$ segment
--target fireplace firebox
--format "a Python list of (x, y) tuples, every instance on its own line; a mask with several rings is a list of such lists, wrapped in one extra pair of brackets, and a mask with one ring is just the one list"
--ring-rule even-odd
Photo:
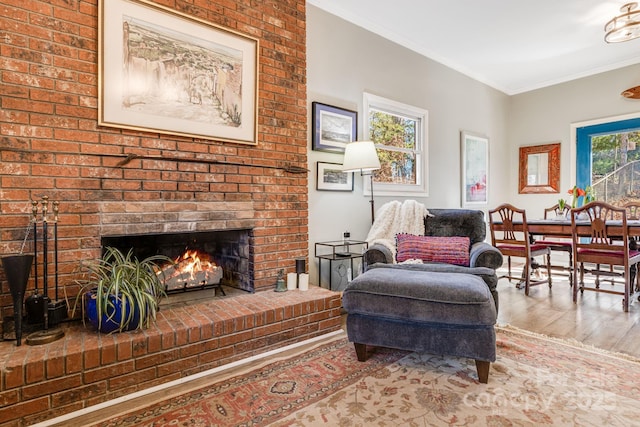
[(192, 274), (189, 279), (185, 271), (175, 272), (173, 268), (167, 269), (170, 273), (166, 283), (168, 292), (196, 290), (223, 285), (254, 293), (253, 260), (253, 251), (251, 250), (252, 230), (248, 229), (225, 230), (148, 234), (137, 234), (102, 236), (101, 241), (102, 248), (114, 247), (126, 253), (131, 249), (136, 257), (140, 259), (155, 255), (163, 255), (175, 260), (178, 267), (185, 267), (193, 256), (198, 265), (211, 265), (206, 273)]

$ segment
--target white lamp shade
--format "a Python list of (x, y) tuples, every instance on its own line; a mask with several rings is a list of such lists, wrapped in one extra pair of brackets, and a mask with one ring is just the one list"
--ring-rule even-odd
[(345, 148), (344, 163), (342, 168), (344, 172), (363, 171), (369, 171), (379, 169), (381, 166), (373, 141), (362, 141), (360, 142), (356, 142), (348, 143)]

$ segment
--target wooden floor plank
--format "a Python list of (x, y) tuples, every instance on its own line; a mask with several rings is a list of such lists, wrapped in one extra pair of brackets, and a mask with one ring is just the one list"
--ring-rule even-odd
[[(529, 296), (524, 296), (524, 289), (516, 289), (515, 284), (505, 279), (499, 279), (498, 286), (500, 305), (498, 324), (508, 324), (524, 329), (550, 336), (567, 339), (572, 339), (601, 348), (640, 357), (640, 303), (635, 296), (631, 301), (629, 312), (625, 313), (622, 307), (622, 296), (589, 291), (579, 294), (576, 304), (572, 300), (572, 292), (567, 276), (554, 275), (552, 289), (545, 285), (531, 287)], [(602, 283), (602, 287), (610, 287), (610, 283)]]

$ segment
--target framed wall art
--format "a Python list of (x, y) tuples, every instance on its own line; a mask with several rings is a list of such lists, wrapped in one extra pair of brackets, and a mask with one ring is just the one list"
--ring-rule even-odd
[(461, 166), (462, 176), (461, 178), (462, 186), (461, 192), (462, 196), (462, 206), (479, 205), (484, 205), (488, 204), (489, 146), (489, 141), (487, 137), (466, 131), (461, 131), (461, 158), (462, 162)]
[(357, 112), (336, 107), (316, 102), (312, 102), (312, 149), (318, 151), (322, 151), (338, 153), (344, 153), (346, 144), (357, 139)]
[(519, 194), (526, 194), (555, 193), (560, 193), (560, 155), (561, 143), (553, 143), (540, 145), (519, 147)]
[(257, 128), (257, 90), (258, 40), (145, 0), (100, 0), (99, 13), (99, 125), (169, 134), (250, 144), (256, 144)]
[(354, 187), (353, 178), (353, 172), (343, 172), (341, 164), (321, 162), (317, 162), (317, 169), (316, 190), (334, 191), (353, 191)]

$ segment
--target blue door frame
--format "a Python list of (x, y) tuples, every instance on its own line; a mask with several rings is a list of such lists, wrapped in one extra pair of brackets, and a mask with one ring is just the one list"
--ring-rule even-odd
[(622, 133), (640, 129), (640, 118), (629, 119), (576, 128), (576, 185), (582, 189), (591, 184), (592, 169), (591, 160), (591, 137), (596, 136), (617, 133)]

